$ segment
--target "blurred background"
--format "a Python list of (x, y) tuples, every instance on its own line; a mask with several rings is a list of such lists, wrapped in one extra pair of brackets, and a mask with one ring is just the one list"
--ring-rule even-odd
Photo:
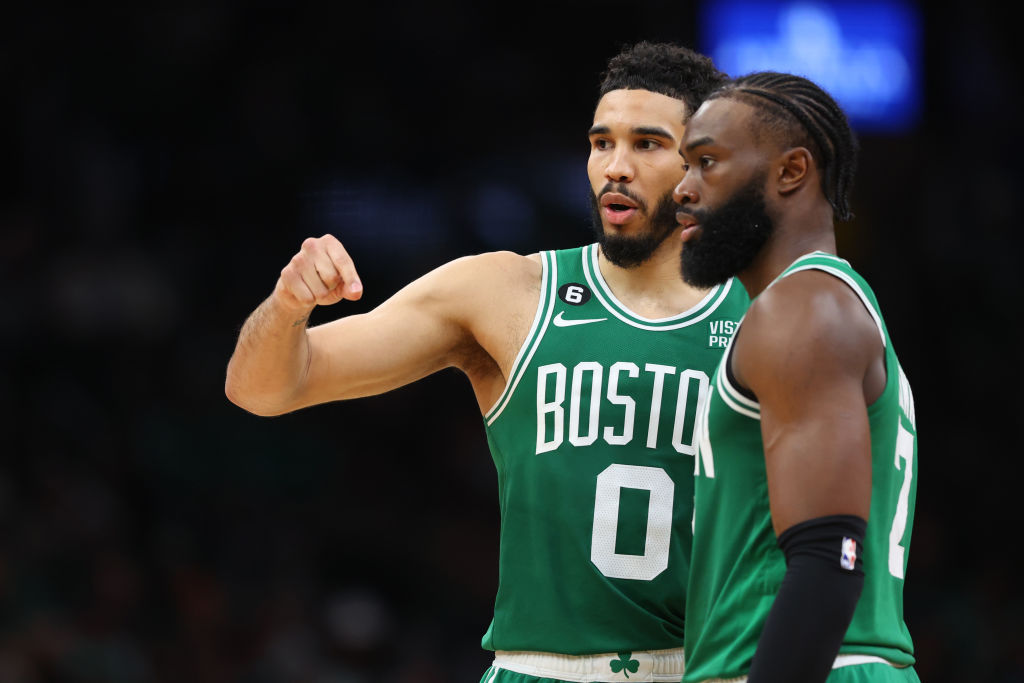
[[(879, 3), (764, 10), (765, 3), (626, 2), (477, 4), (462, 0), (428, 3), (302, 4), (213, 0), (102, 9), (27, 2), (6, 11), (0, 27), (0, 139), (6, 179), (0, 186), (0, 454), (0, 681), (15, 683), (307, 682), (324, 683), (477, 681), (491, 659), (478, 645), (489, 621), (496, 586), (498, 521), (496, 481), (477, 408), (465, 377), (450, 370), (386, 395), (263, 420), (234, 407), (223, 396), (224, 371), (242, 321), (271, 291), (279, 271), (307, 236), (334, 232), (353, 253), (367, 291), (362, 302), (315, 311), (314, 322), (371, 308), (404, 284), (456, 256), (495, 249), (529, 252), (590, 242), (587, 218), (586, 141), (601, 71), (622, 45), (642, 39), (679, 42), (711, 53), (730, 74), (786, 43), (803, 47), (794, 64), (818, 65), (857, 109), (863, 152), (854, 198), (855, 221), (840, 228), (840, 250), (873, 283), (916, 396), (920, 436), (920, 486), (906, 590), (906, 610), (924, 682), (1024, 681), (1019, 495), (1020, 448), (1012, 437), (1021, 408), (1019, 227), (1014, 212), (1022, 189), (1021, 72), (1010, 3), (893, 4), (895, 15), (874, 15)], [(747, 38), (722, 34), (722, 26), (750, 24)], [(889, 52), (888, 39), (905, 47), (903, 62)], [(898, 90), (908, 99), (872, 101)]]

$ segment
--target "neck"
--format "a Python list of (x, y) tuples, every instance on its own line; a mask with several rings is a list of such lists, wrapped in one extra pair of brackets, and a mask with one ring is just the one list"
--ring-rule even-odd
[(752, 300), (766, 288), (790, 265), (799, 257), (815, 251), (821, 251), (832, 254), (836, 254), (836, 243), (831, 206), (826, 206), (778, 221), (774, 233), (748, 269), (738, 275)]
[(694, 288), (683, 281), (681, 274), (680, 254), (681, 246), (679, 238), (681, 228), (667, 237), (649, 259), (633, 267), (625, 268), (611, 263), (599, 248), (598, 263), (602, 276), (616, 297), (632, 311), (642, 317), (654, 319), (676, 315), (694, 306), (706, 296), (708, 290)]

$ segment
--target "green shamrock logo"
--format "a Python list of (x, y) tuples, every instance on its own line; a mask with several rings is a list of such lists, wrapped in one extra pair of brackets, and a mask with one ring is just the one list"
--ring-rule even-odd
[(618, 653), (619, 659), (610, 661), (610, 667), (613, 673), (623, 672), (626, 678), (629, 679), (629, 673), (637, 673), (639, 666), (639, 662), (631, 658), (631, 651), (624, 653)]

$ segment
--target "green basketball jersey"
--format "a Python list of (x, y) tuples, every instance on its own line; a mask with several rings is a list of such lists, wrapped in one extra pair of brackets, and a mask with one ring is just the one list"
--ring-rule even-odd
[[(695, 508), (692, 562), (686, 618), (686, 681), (736, 677), (747, 674), (761, 633), (787, 567), (772, 528), (758, 403), (737, 390), (724, 370), (731, 350), (726, 353), (713, 378), (709, 400), (702, 406), (695, 474)], [(862, 593), (839, 652), (878, 656), (900, 666), (914, 663), (912, 642), (903, 618), (903, 589), (917, 488), (917, 445), (913, 396), (890, 340), (873, 291), (845, 260), (818, 251), (798, 259), (779, 276), (814, 268), (837, 277), (854, 289), (875, 321), (884, 344), (887, 381), (881, 396), (868, 408), (872, 456), (872, 497), (867, 532), (860, 550), (865, 577)]]
[(499, 581), (493, 622), (483, 638), (483, 647), (495, 650), (527, 650), (576, 655), (682, 647), (686, 581), (689, 563), (697, 405), (707, 394), (711, 375), (750, 299), (737, 280), (715, 288), (695, 307), (671, 318), (648, 320), (631, 313), (613, 295), (598, 269), (598, 244), (580, 248), (541, 254), (544, 272), (536, 318), (514, 364), (504, 393), (485, 417), (488, 441), (498, 475), (501, 517)]

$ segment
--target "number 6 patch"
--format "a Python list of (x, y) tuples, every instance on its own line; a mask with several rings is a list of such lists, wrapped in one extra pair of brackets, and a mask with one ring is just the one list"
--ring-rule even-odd
[(558, 291), (559, 298), (567, 304), (575, 306), (583, 305), (589, 301), (592, 295), (588, 287), (579, 283), (568, 283), (561, 286)]

